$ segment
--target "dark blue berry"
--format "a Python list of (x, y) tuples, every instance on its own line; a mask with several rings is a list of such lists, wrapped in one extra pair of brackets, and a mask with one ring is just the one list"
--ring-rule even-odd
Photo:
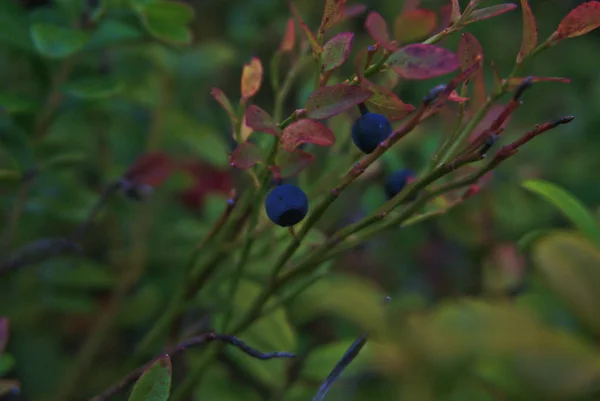
[(266, 212), (269, 218), (276, 224), (283, 227), (289, 227), (301, 222), (308, 212), (308, 198), (302, 189), (294, 185), (289, 184), (285, 184), (276, 187), (270, 192), (266, 198), (265, 203)]
[[(416, 174), (412, 170), (408, 169), (401, 169), (389, 175), (386, 181), (385, 188), (386, 194), (389, 200), (394, 197), (401, 192), (410, 180), (415, 178)], [(408, 200), (412, 201), (416, 199), (416, 194)]]
[(360, 116), (354, 123), (352, 127), (352, 137), (355, 144), (361, 151), (367, 154), (371, 153), (376, 149), (378, 145), (389, 137), (392, 131), (392, 126), (388, 119), (384, 116), (380, 114), (367, 112)]

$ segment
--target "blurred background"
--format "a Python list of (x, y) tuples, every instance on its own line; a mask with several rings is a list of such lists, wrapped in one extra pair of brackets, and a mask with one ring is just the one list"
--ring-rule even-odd
[[(113, 11), (98, 25), (82, 53), (62, 59), (42, 58), (33, 49), (29, 28), (39, 22), (68, 26), (78, 20), (82, 1), (3, 0), (0, 9), (0, 206), (1, 221), (0, 258), (38, 239), (69, 236), (84, 220), (107, 183), (121, 175), (146, 151), (166, 152), (177, 160), (177, 168), (149, 199), (140, 203), (123, 196), (112, 199), (82, 242), (82, 255), (53, 258), (0, 278), (0, 315), (9, 318), (11, 333), (6, 353), (0, 359), (0, 375), (21, 382), (20, 400), (51, 400), (71, 385), (70, 399), (83, 401), (123, 375), (122, 362), (163, 309), (178, 283), (179, 273), (194, 245), (205, 235), (224, 208), (230, 188), (240, 181), (240, 171), (229, 168), (229, 154), (235, 147), (227, 115), (210, 94), (213, 87), (221, 88), (234, 102), (238, 97), (242, 67), (253, 56), (260, 57), (268, 74), (270, 58), (279, 46), (290, 12), (283, 0), (188, 0), (196, 15), (190, 25), (194, 40), (190, 46), (172, 47), (151, 39), (137, 20), (125, 11)], [(525, 179), (543, 179), (557, 184), (575, 195), (599, 218), (600, 192), (597, 182), (600, 115), (600, 34), (599, 30), (548, 49), (527, 65), (522, 75), (571, 78), (571, 83), (540, 82), (528, 92), (505, 133), (516, 137), (538, 123), (574, 114), (575, 121), (534, 140), (495, 172), (486, 188), (475, 197), (445, 215), (415, 226), (390, 231), (347, 253), (329, 265), (339, 280), (351, 282), (344, 296), (361, 298), (360, 282), (365, 278), (376, 295), (392, 295), (400, 311), (420, 310), (444, 301), (465, 296), (527, 296), (545, 321), (586, 338), (588, 334), (566, 304), (531, 277), (531, 258), (517, 243), (530, 231), (569, 227), (569, 223), (557, 209), (519, 186)], [(281, 327), (267, 330), (266, 348), (291, 348), (303, 356), (298, 363), (249, 361), (234, 353), (221, 356), (198, 384), (197, 400), (308, 400), (360, 330), (343, 307), (320, 314), (319, 305), (335, 297), (324, 282), (290, 303)], [(488, 88), (493, 84), (489, 62), (494, 61), (502, 77), (511, 71), (521, 40), (521, 11), (517, 10), (466, 27), (484, 47)], [(382, 160), (379, 167), (383, 173), (405, 167), (417, 170), (424, 168), (449, 123), (441, 118), (418, 129)], [(376, 209), (386, 199), (382, 187), (375, 178), (353, 187), (339, 200), (345, 204), (326, 217), (312, 241), (323, 241), (323, 235)], [(332, 391), (329, 400), (389, 400), (396, 382), (359, 362)], [(551, 35), (565, 14), (583, 1), (565, 0), (530, 1), (542, 40)], [(448, 80), (447, 76), (431, 80), (402, 82), (394, 91), (405, 103), (417, 104), (431, 87)], [(283, 115), (301, 107), (313, 89), (313, 72), (307, 68), (290, 92)], [(208, 330), (212, 308), (219, 302), (214, 292), (198, 296), (190, 321)], [(336, 26), (333, 33), (351, 31), (357, 34), (352, 55), (373, 41), (364, 30), (365, 13)], [(485, 390), (446, 391), (448, 400), (521, 400), (497, 393)], [(322, 14), (323, 0), (302, 0), (295, 3), (308, 26), (316, 30)], [(382, 14), (390, 25), (403, 8), (403, 1), (367, 0), (362, 3)], [(267, 111), (273, 108), (273, 91), (267, 78), (253, 101)], [(271, 236), (257, 243), (256, 264), (267, 263)], [(339, 142), (350, 135), (350, 120), (340, 119), (334, 130)], [(299, 182), (308, 184), (328, 166), (318, 162)], [(438, 11), (447, 1), (423, 0), (420, 7)], [(440, 44), (456, 52), (460, 34), (455, 34)], [(338, 82), (354, 72), (350, 61), (340, 69)], [(201, 353), (191, 353), (186, 366), (201, 363)], [(32, 174), (36, 177), (22, 185), (13, 175)], [(226, 277), (234, 263), (225, 263), (220, 274)], [(89, 1), (84, 7), (94, 10), (100, 2)], [(326, 158), (328, 151), (314, 150), (318, 157)], [(537, 394), (522, 399), (547, 399)]]

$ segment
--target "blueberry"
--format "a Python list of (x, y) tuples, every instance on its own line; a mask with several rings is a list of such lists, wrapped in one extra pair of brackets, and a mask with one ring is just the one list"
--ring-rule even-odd
[[(394, 197), (401, 192), (410, 180), (415, 178), (416, 174), (412, 170), (408, 169), (401, 169), (389, 175), (386, 181), (385, 188), (386, 194), (389, 200)], [(416, 199), (416, 194), (408, 200), (412, 201)]]
[(289, 184), (285, 184), (276, 187), (270, 192), (266, 198), (265, 203), (266, 212), (269, 218), (276, 224), (283, 227), (289, 227), (301, 222), (308, 212), (308, 198), (302, 189), (297, 186)]
[(392, 126), (388, 119), (384, 115), (368, 112), (360, 116), (354, 123), (352, 127), (352, 137), (355, 144), (361, 151), (367, 154), (372, 153), (382, 141), (386, 140), (390, 135), (392, 131)]

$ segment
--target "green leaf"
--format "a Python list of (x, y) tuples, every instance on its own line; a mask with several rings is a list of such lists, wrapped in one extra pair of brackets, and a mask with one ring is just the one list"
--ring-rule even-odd
[(202, 381), (199, 385), (194, 399), (199, 400), (207, 399), (229, 401), (259, 401), (263, 398), (252, 388), (242, 383), (236, 379), (235, 374), (222, 364), (217, 364), (213, 363), (204, 376)]
[(152, 283), (148, 283), (140, 289), (127, 300), (120, 309), (119, 312), (118, 319), (121, 326), (126, 327), (136, 327), (149, 321), (156, 316), (159, 309), (163, 306), (160, 288)]
[(143, 32), (139, 29), (125, 22), (108, 18), (107, 20), (103, 20), (93, 33), (86, 45), (85, 49), (92, 50), (96, 50), (111, 46), (121, 42), (134, 41), (143, 38)]
[(0, 355), (0, 377), (4, 376), (7, 373), (14, 367), (15, 363), (15, 359), (12, 355), (8, 354), (4, 354)]
[(46, 262), (40, 269), (39, 273), (44, 281), (52, 286), (73, 288), (74, 289), (110, 289), (116, 282), (115, 276), (104, 266), (98, 265), (90, 261), (86, 262), (84, 261), (72, 265), (56, 261), (58, 262)]
[(536, 267), (544, 276), (549, 285), (573, 310), (582, 322), (592, 329), (595, 333), (600, 334), (600, 316), (598, 312), (600, 305), (600, 293), (597, 289), (600, 285), (600, 251), (583, 237), (575, 233), (563, 232), (557, 232), (538, 241), (533, 249), (532, 255)]
[(187, 26), (194, 18), (194, 13), (192, 8), (186, 4), (176, 2), (156, 1), (146, 4), (137, 6), (136, 8), (144, 25), (150, 34), (161, 40), (175, 44), (189, 44), (192, 40), (192, 35)]
[[(260, 319), (238, 336), (250, 346), (262, 352), (273, 352), (278, 351), (295, 352), (297, 347), (296, 333), (291, 325), (283, 308), (279, 308)], [(270, 388), (279, 388), (285, 384), (286, 378), (284, 373), (287, 361), (283, 359), (260, 360), (251, 357), (234, 347), (227, 347), (226, 353), (249, 375)], [(232, 320), (239, 319), (247, 311), (261, 291), (261, 286), (249, 281), (242, 281), (234, 299), (233, 305), (234, 311)], [(226, 299), (230, 286), (227, 280), (221, 289), (222, 299)], [(217, 321), (217, 328), (221, 323)], [(218, 321), (222, 316), (217, 316)]]
[(586, 235), (589, 239), (597, 244), (600, 244), (600, 229), (596, 223), (594, 217), (578, 199), (563, 189), (552, 183), (540, 180), (530, 180), (523, 183), (522, 186), (530, 191), (540, 195), (560, 210), (566, 217), (572, 221), (574, 225)]
[(32, 26), (31, 31), (31, 35), (35, 45), (41, 55), (54, 59), (59, 59), (67, 57), (75, 53), (83, 48), (87, 41), (89, 36), (87, 33), (77, 30), (44, 23), (39, 23)]
[(0, 1), (0, 42), (26, 52), (33, 52), (34, 48), (29, 33), (29, 24), (26, 16), (19, 7), (16, 2), (8, 1)]
[(15, 113), (23, 113), (32, 112), (38, 109), (39, 105), (39, 102), (26, 95), (19, 94), (6, 92), (2, 92), (0, 95), (0, 109), (2, 109), (10, 114)]
[(104, 99), (109, 98), (119, 93), (124, 88), (123, 83), (110, 77), (95, 76), (97, 77), (93, 77), (81, 78), (76, 81), (68, 83), (62, 87), (63, 91), (78, 98), (90, 100)]
[(170, 394), (172, 367), (169, 355), (164, 355), (156, 360), (142, 375), (137, 381), (132, 391), (128, 401), (167, 401)]
[(66, 167), (70, 168), (83, 162), (87, 160), (89, 156), (83, 153), (79, 152), (70, 152), (72, 153), (67, 153), (55, 155), (45, 160), (40, 163), (40, 169), (43, 170), (58, 169)]

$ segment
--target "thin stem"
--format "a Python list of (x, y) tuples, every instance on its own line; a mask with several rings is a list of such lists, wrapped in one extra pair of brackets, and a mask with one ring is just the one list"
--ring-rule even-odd
[(277, 358), (292, 358), (296, 356), (288, 352), (278, 352), (264, 353), (253, 348), (234, 336), (214, 333), (210, 332), (191, 338), (180, 343), (173, 347), (167, 349), (159, 356), (133, 371), (123, 378), (120, 382), (109, 388), (100, 394), (90, 399), (90, 401), (104, 401), (117, 394), (124, 388), (132, 384), (139, 379), (150, 366), (165, 355), (173, 357), (191, 348), (206, 344), (215, 341), (217, 341), (234, 346), (251, 357), (263, 360), (267, 360)]

